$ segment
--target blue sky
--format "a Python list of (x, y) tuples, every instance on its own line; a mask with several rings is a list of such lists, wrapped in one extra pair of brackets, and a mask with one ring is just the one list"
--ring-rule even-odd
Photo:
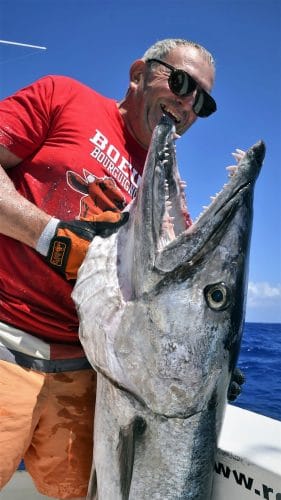
[(0, 99), (8, 95), (45, 74), (61, 74), (74, 77), (111, 98), (121, 99), (127, 89), (129, 65), (157, 40), (172, 37), (186, 38), (200, 43), (210, 50), (216, 59), (217, 77), (213, 93), (218, 105), (218, 112), (208, 119), (199, 119), (192, 129), (177, 142), (178, 160), (182, 177), (188, 182), (187, 193), (191, 213), (194, 218), (201, 212), (201, 206), (209, 203), (209, 197), (219, 191), (227, 176), (225, 166), (233, 164), (231, 153), (236, 148), (246, 149), (262, 138), (268, 148), (262, 172), (257, 182), (254, 206), (255, 210), (250, 263), (247, 321), (281, 322), (281, 96), (281, 2), (277, 0), (224, 0), (196, 2), (192, 0), (31, 0), (0, 0), (0, 39), (44, 46), (48, 49), (43, 50), (0, 44)]

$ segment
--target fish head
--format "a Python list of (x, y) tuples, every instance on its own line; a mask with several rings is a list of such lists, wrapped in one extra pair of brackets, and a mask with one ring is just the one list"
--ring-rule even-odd
[[(244, 320), (248, 264), (253, 211), (253, 195), (255, 182), (260, 170), (265, 150), (264, 142), (260, 142), (250, 148), (241, 162), (237, 171), (200, 217), (192, 225), (188, 219), (185, 196), (176, 161), (174, 123), (164, 115), (154, 131), (145, 166), (142, 182), (136, 198), (129, 208), (130, 214), (129, 222), (107, 240), (95, 238), (79, 274), (74, 296), (80, 318), (80, 338), (92, 365), (116, 384), (133, 395), (155, 413), (170, 417), (187, 418), (209, 407), (225, 403), (228, 385), (238, 357)], [(93, 276), (98, 267), (100, 271), (99, 278)]]

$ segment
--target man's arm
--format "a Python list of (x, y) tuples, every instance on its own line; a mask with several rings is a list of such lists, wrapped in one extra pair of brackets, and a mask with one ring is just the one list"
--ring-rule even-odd
[[(97, 235), (106, 237), (114, 232), (127, 221), (129, 215), (124, 213), (107, 211), (92, 217), (90, 221), (62, 221), (53, 218), (41, 210), (17, 192), (13, 183), (8, 176), (4, 168), (0, 165), (0, 233), (15, 239), (33, 248), (46, 257), (46, 262), (68, 279), (76, 279), (78, 269), (84, 258), (91, 240)], [(17, 165), (22, 160), (6, 149), (0, 146), (0, 162), (7, 168)]]
[(6, 148), (0, 145), (0, 175), (0, 232), (5, 235), (20, 241), (34, 248), (45, 226), (52, 217), (45, 213), (18, 193), (15, 188), (13, 183), (3, 169), (15, 166), (22, 160), (16, 156)]

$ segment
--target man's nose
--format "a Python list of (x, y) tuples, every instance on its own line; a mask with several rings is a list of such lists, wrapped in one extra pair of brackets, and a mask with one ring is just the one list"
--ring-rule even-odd
[(195, 89), (195, 90), (186, 96), (177, 96), (177, 101), (184, 109), (188, 111), (192, 110), (193, 106), (195, 102), (197, 91), (197, 89)]

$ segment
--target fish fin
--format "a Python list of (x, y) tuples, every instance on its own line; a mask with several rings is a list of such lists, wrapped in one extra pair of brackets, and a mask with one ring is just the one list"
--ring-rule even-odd
[(90, 479), (88, 487), (88, 490), (86, 500), (98, 500), (97, 482), (96, 471), (94, 464), (92, 467)]
[(129, 496), (130, 489), (132, 476), (133, 472), (135, 449), (135, 444), (136, 440), (144, 431), (146, 427), (146, 423), (142, 417), (137, 416), (126, 426), (121, 427), (119, 432), (118, 453), (119, 459), (120, 481), (122, 500), (128, 500)]

